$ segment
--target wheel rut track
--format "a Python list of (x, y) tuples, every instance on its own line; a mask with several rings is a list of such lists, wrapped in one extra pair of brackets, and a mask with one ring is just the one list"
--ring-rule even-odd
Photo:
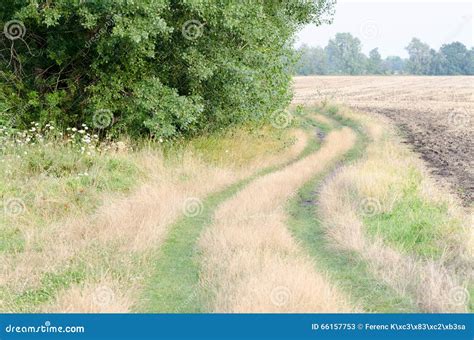
[(184, 216), (172, 225), (166, 239), (152, 258), (155, 262), (152, 273), (143, 288), (139, 301), (135, 305), (134, 310), (140, 312), (187, 312), (196, 313), (205, 311), (199, 300), (200, 295), (199, 282), (199, 275), (201, 267), (201, 252), (197, 244), (200, 235), (212, 222), (216, 208), (222, 203), (237, 193), (250, 183), (261, 177), (290, 165), (305, 157), (317, 148), (317, 140), (310, 140), (303, 151), (297, 156), (282, 164), (268, 167), (222, 190), (210, 195), (202, 201), (203, 210), (197, 217), (188, 217)]
[[(221, 204), (216, 211), (213, 225), (204, 233), (200, 243), (203, 250), (203, 269), (201, 275), (201, 287), (208, 294), (204, 300), (208, 302), (206, 310), (213, 312), (349, 312), (357, 309), (350, 305), (342, 294), (326, 280), (326, 276), (315, 269), (312, 262), (291, 235), (286, 224), (287, 215), (286, 206), (287, 201), (296, 194), (299, 188), (316, 174), (321, 173), (352, 148), (357, 137), (350, 128), (345, 127), (329, 133), (321, 148), (303, 159), (278, 171), (267, 175), (251, 183), (230, 199)], [(242, 216), (252, 217), (242, 221)]]

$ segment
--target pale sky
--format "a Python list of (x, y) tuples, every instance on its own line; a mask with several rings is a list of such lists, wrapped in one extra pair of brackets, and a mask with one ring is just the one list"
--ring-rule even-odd
[(371, 49), (378, 47), (383, 57), (390, 55), (408, 56), (405, 48), (413, 37), (417, 37), (437, 50), (442, 44), (456, 41), (460, 41), (470, 49), (473, 45), (474, 30), (473, 23), (474, 1), (459, 0), (451, 1), (431, 1), (416, 0), (411, 2), (406, 0), (368, 1), (339, 0), (337, 4), (333, 24), (320, 26), (309, 25), (299, 32), (296, 39), (296, 47), (305, 44), (312, 46), (326, 46), (329, 39), (333, 38), (337, 32), (349, 32), (361, 40), (363, 52), (367, 54)]

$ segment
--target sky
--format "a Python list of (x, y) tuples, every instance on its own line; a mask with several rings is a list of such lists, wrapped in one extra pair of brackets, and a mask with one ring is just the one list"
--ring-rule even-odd
[(362, 50), (366, 55), (372, 49), (378, 47), (383, 58), (389, 55), (409, 56), (405, 48), (413, 37), (417, 37), (437, 50), (443, 44), (455, 41), (460, 41), (470, 49), (473, 45), (474, 30), (473, 23), (474, 1), (465, 0), (445, 1), (422, 0), (410, 1), (405, 0), (369, 1), (338, 0), (333, 23), (329, 25), (323, 25), (318, 27), (314, 25), (308, 25), (299, 32), (296, 38), (296, 48), (304, 44), (311, 46), (326, 46), (329, 39), (333, 38), (337, 32), (348, 32), (360, 39), (362, 43)]

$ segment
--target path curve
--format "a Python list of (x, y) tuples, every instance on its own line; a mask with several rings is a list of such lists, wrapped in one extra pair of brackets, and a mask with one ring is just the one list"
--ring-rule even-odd
[(222, 204), (216, 212), (214, 224), (204, 234), (200, 242), (204, 262), (201, 277), (201, 289), (207, 293), (208, 311), (215, 312), (350, 312), (355, 310), (343, 295), (329, 283), (325, 276), (315, 270), (313, 262), (304, 253), (292, 237), (285, 224), (286, 217), (285, 204), (305, 182), (324, 170), (352, 148), (356, 140), (356, 134), (349, 128), (345, 127), (340, 130), (329, 132), (321, 149), (301, 160), (281, 170), (265, 176), (250, 184), (236, 195)]

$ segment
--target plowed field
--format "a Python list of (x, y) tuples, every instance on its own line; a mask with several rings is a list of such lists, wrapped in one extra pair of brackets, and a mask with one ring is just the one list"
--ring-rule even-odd
[(474, 77), (465, 76), (445, 77), (401, 76), (325, 76), (321, 77), (295, 77), (295, 103), (311, 104), (323, 101), (344, 103), (359, 110), (378, 113), (387, 116), (399, 126), (406, 136), (406, 141), (411, 143), (414, 147), (431, 166), (434, 173), (448, 180), (467, 206), (473, 203), (474, 195)]

